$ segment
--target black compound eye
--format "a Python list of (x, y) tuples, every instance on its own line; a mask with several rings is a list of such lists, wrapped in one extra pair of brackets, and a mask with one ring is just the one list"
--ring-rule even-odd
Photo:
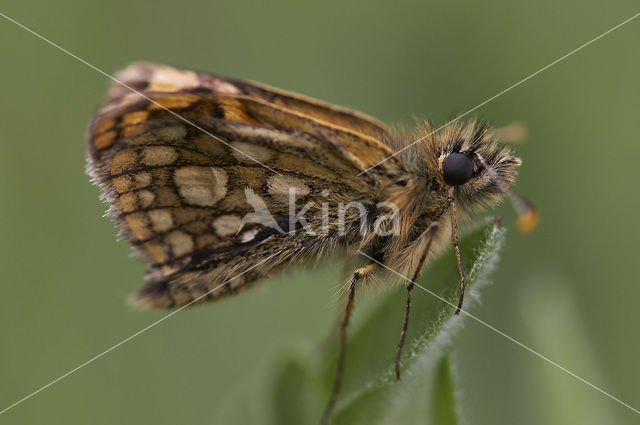
[(469, 157), (460, 153), (452, 153), (446, 157), (443, 163), (443, 175), (445, 183), (452, 186), (458, 186), (464, 184), (470, 180), (473, 174), (474, 166), (473, 160)]

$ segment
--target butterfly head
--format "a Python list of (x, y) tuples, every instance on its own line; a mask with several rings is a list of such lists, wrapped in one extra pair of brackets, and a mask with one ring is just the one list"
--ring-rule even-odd
[(450, 192), (461, 210), (469, 212), (498, 204), (506, 195), (512, 201), (519, 215), (518, 227), (524, 231), (531, 231), (537, 223), (537, 212), (529, 203), (512, 190), (521, 160), (515, 156), (507, 146), (497, 141), (488, 125), (472, 122), (466, 125), (451, 125), (445, 128), (428, 142), (431, 149), (436, 151), (436, 160), (427, 165), (431, 175), (435, 175), (439, 184)]
[(465, 127), (458, 126), (443, 132), (440, 137), (440, 144), (437, 168), (437, 173), (442, 183), (453, 191), (456, 200), (464, 209), (474, 209), (495, 204), (507, 193), (515, 182), (517, 170), (521, 163), (520, 159), (512, 155), (509, 149), (494, 141), (490, 129), (485, 125), (472, 123)]

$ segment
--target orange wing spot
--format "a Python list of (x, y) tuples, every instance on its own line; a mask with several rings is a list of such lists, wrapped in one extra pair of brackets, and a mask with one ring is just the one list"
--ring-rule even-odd
[(123, 129), (122, 130), (122, 136), (125, 137), (129, 137), (137, 134), (141, 132), (145, 128), (143, 124), (137, 124), (139, 125), (134, 125), (128, 126)]
[(196, 163), (204, 165), (210, 163), (210, 159), (206, 156), (202, 154), (195, 152), (187, 150), (179, 150), (179, 154), (182, 159), (191, 163)]
[(127, 212), (135, 211), (138, 207), (137, 201), (138, 199), (136, 194), (132, 192), (128, 192), (120, 196), (119, 200), (122, 211)]
[(142, 111), (137, 111), (131, 112), (125, 115), (124, 116), (122, 121), (125, 126), (140, 124), (144, 122), (148, 118), (149, 112), (144, 110)]
[(160, 91), (176, 91), (180, 89), (177, 85), (169, 83), (157, 81), (153, 81), (149, 84), (148, 88), (149, 90)]
[(137, 212), (126, 216), (126, 220), (127, 224), (135, 237), (139, 240), (147, 239), (152, 236), (152, 233), (148, 226), (149, 225), (149, 221), (146, 213), (142, 212)]
[(224, 98), (220, 98), (218, 101), (219, 106), (223, 109), (224, 114), (224, 118), (229, 121), (235, 121), (239, 122), (256, 124), (258, 122), (248, 115), (242, 103), (235, 99)]
[(113, 174), (118, 174), (128, 170), (137, 163), (137, 153), (133, 150), (129, 149), (125, 149), (117, 153), (114, 157), (112, 161), (111, 172)]
[(162, 266), (161, 270), (164, 275), (166, 276), (176, 271), (178, 269), (174, 267), (169, 265), (164, 265), (166, 266)]
[(170, 95), (161, 97), (153, 100), (154, 102), (149, 105), (149, 110), (168, 109), (177, 109), (184, 108), (201, 99), (199, 95), (181, 94)]
[(209, 225), (205, 222), (199, 221), (193, 221), (195, 222), (188, 223), (184, 225), (183, 229), (192, 234), (199, 234), (207, 230), (208, 230)]
[(179, 224), (183, 224), (191, 222), (199, 218), (201, 218), (205, 211), (201, 209), (195, 208), (179, 208), (173, 211), (175, 221)]
[(112, 119), (107, 119), (105, 120), (100, 122), (95, 128), (93, 132), (94, 136), (102, 133), (110, 129), (115, 126), (115, 121)]
[(176, 207), (180, 206), (180, 201), (178, 197), (171, 188), (165, 187), (159, 187), (155, 189), (156, 193), (156, 207)]
[(148, 242), (142, 245), (148, 253), (153, 257), (156, 262), (161, 263), (166, 262), (169, 258), (162, 245), (156, 243)]
[(116, 131), (109, 131), (94, 138), (94, 146), (100, 150), (105, 149), (113, 145), (116, 135)]
[(132, 181), (130, 176), (121, 176), (114, 179), (113, 178), (113, 183), (115, 190), (119, 193), (125, 192), (130, 190), (133, 188)]

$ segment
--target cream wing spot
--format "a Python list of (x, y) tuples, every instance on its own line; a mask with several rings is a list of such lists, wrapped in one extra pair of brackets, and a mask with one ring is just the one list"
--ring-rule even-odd
[(179, 88), (183, 89), (188, 88), (197, 87), (199, 83), (197, 75), (195, 72), (186, 70), (181, 70), (170, 67), (158, 66), (153, 71), (150, 83), (149, 88), (153, 90), (165, 90), (170, 91)]
[(155, 200), (155, 196), (154, 193), (148, 190), (143, 190), (138, 192), (138, 198), (140, 202), (140, 206), (143, 208), (148, 208), (152, 205), (154, 200)]
[(255, 228), (257, 229), (252, 229), (245, 232), (241, 234), (240, 238), (242, 243), (245, 243), (250, 241), (254, 239), (259, 230), (259, 229)]
[(138, 174), (134, 177), (137, 189), (138, 188), (143, 188), (151, 184), (152, 179), (150, 174), (146, 172), (144, 172)]
[(210, 83), (216, 92), (227, 94), (241, 94), (241, 91), (235, 86), (222, 80), (215, 79)]
[(175, 256), (181, 256), (190, 252), (193, 250), (194, 244), (192, 238), (187, 234), (179, 230), (170, 233), (166, 238), (166, 242), (170, 245)]
[(174, 181), (177, 186), (182, 197), (189, 204), (201, 206), (213, 206), (226, 195), (228, 177), (226, 172), (220, 168), (210, 167), (202, 167), (190, 166), (181, 168), (175, 171), (174, 176)]
[(267, 184), (269, 193), (278, 199), (285, 202), (289, 201), (289, 195), (290, 191), (295, 194), (296, 199), (307, 195), (310, 193), (310, 188), (300, 179), (292, 176), (282, 175), (275, 175), (268, 178)]
[(142, 159), (145, 165), (152, 166), (165, 165), (170, 164), (175, 161), (178, 157), (177, 152), (172, 148), (164, 146), (150, 146), (152, 147), (145, 148), (143, 153), (143, 157)]
[(242, 162), (254, 162), (253, 160), (263, 163), (267, 161), (272, 157), (272, 153), (270, 149), (266, 147), (244, 142), (234, 142), (230, 145), (236, 149), (232, 149), (232, 155), (238, 160)]
[(216, 232), (219, 236), (223, 237), (231, 235), (236, 234), (240, 228), (242, 224), (241, 218), (235, 215), (223, 215), (213, 220), (213, 226)]
[(166, 209), (156, 209), (148, 212), (149, 217), (152, 223), (154, 230), (161, 232), (169, 230), (173, 225), (173, 220), (172, 215), (170, 211)]
[(182, 139), (186, 136), (187, 132), (184, 126), (180, 125), (173, 126), (169, 126), (157, 129), (155, 133), (156, 137), (164, 141), (172, 141)]

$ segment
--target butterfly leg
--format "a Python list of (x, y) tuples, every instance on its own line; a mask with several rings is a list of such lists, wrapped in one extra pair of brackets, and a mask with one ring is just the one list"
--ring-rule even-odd
[(419, 259), (417, 267), (411, 279), (406, 286), (407, 291), (405, 307), (400, 338), (397, 348), (395, 360), (395, 371), (397, 380), (400, 380), (400, 361), (407, 330), (408, 326), (408, 321), (410, 309), (412, 291), (416, 281), (423, 267), (433, 242), (433, 238), (438, 226), (436, 222), (433, 222), (422, 234), (419, 238), (425, 238), (427, 243)]
[(343, 319), (341, 323), (338, 356), (337, 361), (336, 376), (331, 394), (321, 420), (321, 425), (327, 425), (330, 418), (336, 402), (340, 389), (343, 375), (346, 346), (346, 329), (349, 323), (354, 304), (355, 296), (358, 283), (373, 271), (377, 266), (376, 262), (355, 270), (350, 282), (347, 303)]
[(451, 235), (452, 243), (456, 257), (457, 264), (460, 277), (460, 296), (458, 305), (455, 313), (456, 315), (460, 313), (463, 303), (465, 291), (465, 286), (466, 278), (464, 270), (462, 264), (458, 242), (458, 225), (456, 211), (456, 207), (455, 202), (451, 202), (451, 218), (452, 224), (451, 228), (452, 232)]

